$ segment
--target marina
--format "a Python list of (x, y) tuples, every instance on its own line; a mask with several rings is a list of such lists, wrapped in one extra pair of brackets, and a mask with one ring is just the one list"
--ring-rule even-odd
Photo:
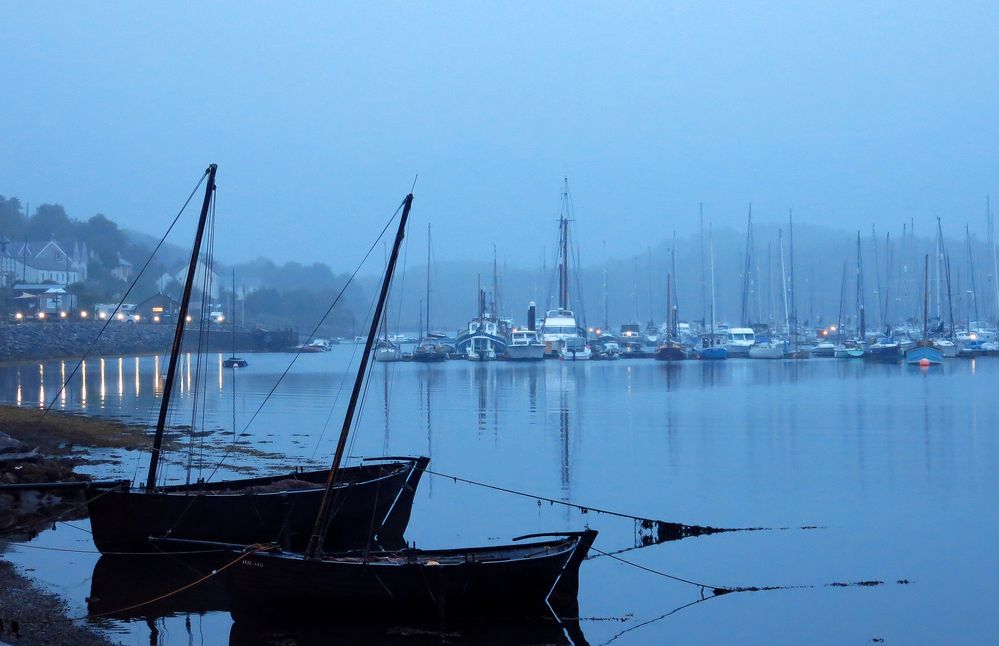
[[(985, 612), (993, 584), (976, 576), (979, 568), (995, 565), (986, 541), (999, 520), (994, 512), (999, 447), (992, 431), (999, 413), (988, 393), (999, 372), (999, 359), (954, 360), (931, 372), (894, 364), (817, 359), (805, 362), (734, 359), (723, 362), (497, 362), (377, 363), (352, 455), (426, 455), (431, 471), (590, 506), (702, 526), (775, 528), (769, 531), (724, 533), (661, 543), (619, 555), (644, 567), (721, 585), (809, 585), (815, 588), (722, 596), (630, 632), (631, 643), (654, 643), (671, 637), (716, 642), (738, 630), (745, 640), (782, 642), (855, 640), (944, 641), (955, 634), (985, 638), (993, 627), (965, 622), (968, 611)], [(416, 492), (405, 539), (427, 549), (456, 544), (503, 544), (515, 526), (527, 533), (589, 526), (601, 532), (594, 546), (608, 553), (641, 544), (636, 522), (516, 496), (427, 473)], [(346, 405), (335, 394), (354, 373), (354, 345), (338, 345), (330, 352), (304, 357), (247, 431), (247, 439), (260, 453), (239, 453), (226, 468), (244, 478), (291, 468), (320, 468), (336, 441), (322, 430)], [(87, 614), (92, 585), (115, 590), (99, 608), (117, 609), (152, 598), (163, 586), (142, 587), (132, 576), (133, 569), (106, 569), (83, 518), (43, 532), (22, 547), (12, 544), (6, 556), (66, 599), (73, 615)], [(589, 643), (603, 643), (616, 634), (700, 598), (700, 591), (595, 554), (580, 570), (580, 627)], [(158, 398), (155, 357), (127, 358), (94, 363), (70, 384), (61, 408), (151, 425)], [(233, 622), (223, 599), (210, 603), (168, 604), (92, 619), (128, 643), (147, 643), (153, 630), (164, 643), (246, 643), (247, 633)], [(254, 354), (252, 372), (220, 370), (211, 381), (215, 394), (206, 400), (205, 469), (231, 444), (232, 409), (242, 429), (288, 363), (285, 354)], [(6, 403), (37, 408), (40, 391), (57, 392), (60, 363), (0, 366), (0, 394)], [(99, 478), (133, 477), (146, 461), (142, 449), (98, 453), (111, 462), (86, 468)], [(551, 627), (524, 619), (521, 636), (526, 644), (551, 641)], [(167, 482), (184, 482), (186, 451), (164, 456)], [(854, 590), (827, 583), (880, 580), (883, 586)], [(607, 472), (619, 472), (628, 494), (604, 486)], [(388, 637), (381, 624), (353, 628), (371, 639)], [(899, 614), (899, 604), (919, 612)]]

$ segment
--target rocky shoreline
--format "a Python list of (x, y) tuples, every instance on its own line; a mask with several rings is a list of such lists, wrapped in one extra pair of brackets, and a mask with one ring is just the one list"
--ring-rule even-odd
[[(64, 644), (72, 646), (89, 646), (115, 643), (100, 633), (68, 616), (66, 607), (59, 597), (44, 590), (2, 557), (10, 541), (27, 541), (51, 525), (54, 518), (70, 520), (86, 516), (84, 489), (42, 492), (33, 490), (0, 490), (0, 643), (32, 646), (44, 644)], [(43, 417), (40, 411), (0, 406), (0, 484), (19, 484), (64, 481), (86, 481), (90, 478), (73, 470), (83, 461), (84, 447), (128, 447), (141, 441), (143, 429), (115, 422), (59, 413), (50, 413)]]

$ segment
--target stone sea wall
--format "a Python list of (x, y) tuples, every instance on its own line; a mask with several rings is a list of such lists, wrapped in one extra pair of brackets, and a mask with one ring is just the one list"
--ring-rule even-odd
[[(98, 321), (76, 322), (31, 322), (0, 324), (0, 361), (70, 358), (78, 358), (86, 353), (90, 356), (157, 353), (167, 353), (171, 346), (174, 329), (172, 325), (114, 322), (108, 325), (98, 340), (98, 334), (105, 323)], [(239, 352), (286, 350), (298, 342), (297, 332), (290, 330), (271, 331), (249, 330), (237, 332), (236, 347)], [(208, 332), (207, 351), (225, 351), (233, 349), (232, 329), (219, 328)], [(185, 348), (192, 349), (197, 345), (196, 332), (189, 332), (185, 339)]]

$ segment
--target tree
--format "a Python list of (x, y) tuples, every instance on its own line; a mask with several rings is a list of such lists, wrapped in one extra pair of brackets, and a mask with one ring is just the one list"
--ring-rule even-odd
[(0, 236), (6, 236), (9, 240), (14, 241), (21, 240), (24, 235), (25, 228), (27, 224), (27, 219), (22, 211), (23, 207), (19, 199), (15, 197), (6, 198), (0, 194)]
[(34, 240), (47, 240), (53, 237), (63, 240), (73, 238), (74, 222), (70, 220), (62, 206), (58, 204), (41, 204), (29, 220), (26, 233), (28, 238)]

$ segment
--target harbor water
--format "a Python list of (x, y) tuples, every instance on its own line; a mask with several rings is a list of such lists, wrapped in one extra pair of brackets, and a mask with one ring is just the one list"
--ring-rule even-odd
[[(581, 568), (578, 628), (511, 620), (439, 632), (391, 625), (282, 629), (271, 635), (234, 626), (227, 611), (206, 604), (178, 608), (157, 604), (85, 619), (125, 644), (316, 643), (338, 636), (348, 643), (574, 642), (632, 644), (741, 642), (752, 643), (994, 643), (999, 640), (997, 557), (993, 542), (999, 526), (998, 358), (955, 359), (930, 369), (847, 360), (678, 362), (627, 360), (600, 362), (374, 364), (366, 389), (357, 430), (348, 449), (351, 456), (426, 455), (432, 459), (416, 497), (407, 538), (421, 548), (499, 544), (523, 533), (598, 528), (597, 551)], [(246, 370), (224, 370), (216, 353), (199, 372), (187, 358), (171, 424), (181, 430), (163, 471), (170, 482), (200, 477), (270, 473), (327, 463), (338, 434), (361, 346), (338, 345), (329, 353), (302, 355), (276, 389), (292, 354), (250, 354)], [(152, 426), (159, 403), (164, 357), (130, 356), (88, 360), (60, 394), (61, 381), (73, 373), (75, 362), (20, 363), (0, 367), (0, 398), (6, 403), (99, 415)], [(11, 546), (6, 557), (66, 601), (71, 616), (86, 617), (99, 558), (83, 520), (55, 524), (29, 543)], [(693, 525), (745, 529), (642, 546), (647, 532), (637, 520), (596, 510)], [(149, 458), (146, 451), (103, 451), (86, 470), (99, 476), (141, 480)], [(100, 585), (140, 604), (155, 595), (127, 570), (102, 572)], [(716, 586), (774, 588), (711, 596)], [(460, 479), (522, 492), (520, 496)], [(210, 475), (223, 454), (224, 468)]]

